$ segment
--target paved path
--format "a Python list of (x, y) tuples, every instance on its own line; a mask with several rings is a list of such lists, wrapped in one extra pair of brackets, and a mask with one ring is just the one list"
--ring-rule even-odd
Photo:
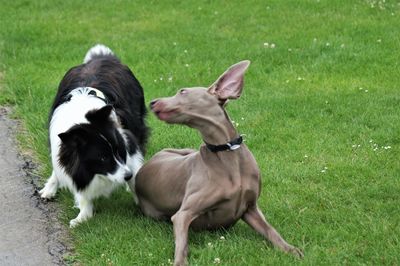
[(61, 228), (54, 228), (53, 221), (57, 224), (54, 213), (49, 211), (49, 205), (54, 203), (47, 204), (40, 201), (35, 193), (34, 185), (30, 180), (23, 168), (28, 164), (19, 157), (15, 145), (14, 139), (16, 127), (14, 121), (7, 119), (7, 110), (0, 106), (0, 265), (62, 265), (61, 254), (65, 251), (65, 247), (56, 238)]

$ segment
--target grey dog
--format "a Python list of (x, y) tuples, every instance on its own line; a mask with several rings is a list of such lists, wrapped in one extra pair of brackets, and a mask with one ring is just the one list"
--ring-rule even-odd
[(136, 191), (140, 207), (144, 214), (157, 219), (172, 219), (175, 238), (175, 258), (174, 265), (186, 265), (188, 250), (188, 231), (189, 227), (196, 229), (211, 229), (227, 227), (242, 219), (254, 229), (270, 241), (275, 246), (286, 252), (302, 257), (302, 252), (297, 248), (287, 243), (280, 235), (266, 220), (257, 205), (261, 185), (260, 172), (254, 157), (242, 140), (225, 111), (224, 106), (229, 99), (236, 99), (240, 97), (243, 87), (244, 74), (250, 63), (249, 61), (242, 61), (232, 66), (224, 73), (208, 89), (199, 87), (182, 89), (173, 97), (156, 99), (151, 102), (151, 108), (158, 118), (168, 123), (183, 124), (198, 130), (205, 143), (201, 146), (199, 151), (188, 149), (165, 149), (158, 153), (145, 164), (139, 171), (136, 177)]

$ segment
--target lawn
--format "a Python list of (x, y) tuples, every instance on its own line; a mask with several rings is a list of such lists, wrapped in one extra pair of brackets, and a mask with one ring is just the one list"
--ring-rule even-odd
[[(22, 150), (29, 153), (41, 166), (38, 172), (44, 182), (50, 173), (47, 124), (48, 114), (58, 83), (69, 68), (81, 63), (87, 50), (96, 43), (107, 44), (131, 68), (143, 86), (147, 103), (153, 98), (170, 95), (183, 86), (208, 86), (229, 66), (245, 58), (253, 61), (245, 78), (245, 86), (242, 98), (229, 104), (228, 111), (256, 158), (263, 175), (262, 193), (258, 203), (269, 220), (288, 241), (304, 250), (305, 258), (300, 261), (275, 249), (241, 221), (227, 231), (203, 232), (190, 232), (190, 265), (212, 265), (219, 259), (221, 265), (365, 265), (396, 265), (400, 263), (400, 0), (352, 0), (188, 1), (53, 1), (0, 0), (0, 104), (14, 106), (15, 116), (21, 120), (24, 129), (18, 135)], [(157, 222), (142, 216), (128, 192), (120, 190), (109, 198), (96, 201), (96, 215), (90, 221), (70, 231), (75, 251), (66, 257), (66, 263), (81, 265), (168, 265), (173, 258), (173, 237), (171, 224)], [(165, 147), (199, 147), (201, 140), (196, 131), (180, 126), (168, 126), (148, 114), (148, 124), (152, 130), (146, 159)], [(62, 208), (60, 218), (67, 228), (68, 221), (77, 215), (78, 210), (72, 208), (72, 195), (65, 191), (58, 194), (56, 200)]]

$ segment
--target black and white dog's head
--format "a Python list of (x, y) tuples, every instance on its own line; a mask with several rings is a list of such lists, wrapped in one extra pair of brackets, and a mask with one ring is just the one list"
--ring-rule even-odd
[(127, 142), (134, 141), (124, 130), (117, 126), (118, 120), (112, 106), (106, 105), (100, 109), (91, 111), (86, 114), (86, 118), (89, 123), (84, 123), (76, 124), (67, 131), (58, 135), (61, 141), (59, 156), (59, 162), (63, 167), (66, 172), (72, 179), (78, 190), (83, 189), (88, 186), (95, 177), (108, 179), (113, 182), (122, 183), (131, 179), (133, 174), (131, 170), (127, 165), (128, 157), (134, 152), (128, 150), (128, 147), (134, 147), (137, 145), (127, 145)]

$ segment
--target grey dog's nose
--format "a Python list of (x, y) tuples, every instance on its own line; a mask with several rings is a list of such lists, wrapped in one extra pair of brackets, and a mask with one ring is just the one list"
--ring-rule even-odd
[(158, 99), (155, 99), (151, 101), (150, 104), (150, 108), (153, 108), (154, 106), (158, 101)]
[(124, 177), (125, 182), (126, 181), (129, 181), (132, 177), (133, 176), (132, 171), (131, 173), (130, 171), (126, 173)]

